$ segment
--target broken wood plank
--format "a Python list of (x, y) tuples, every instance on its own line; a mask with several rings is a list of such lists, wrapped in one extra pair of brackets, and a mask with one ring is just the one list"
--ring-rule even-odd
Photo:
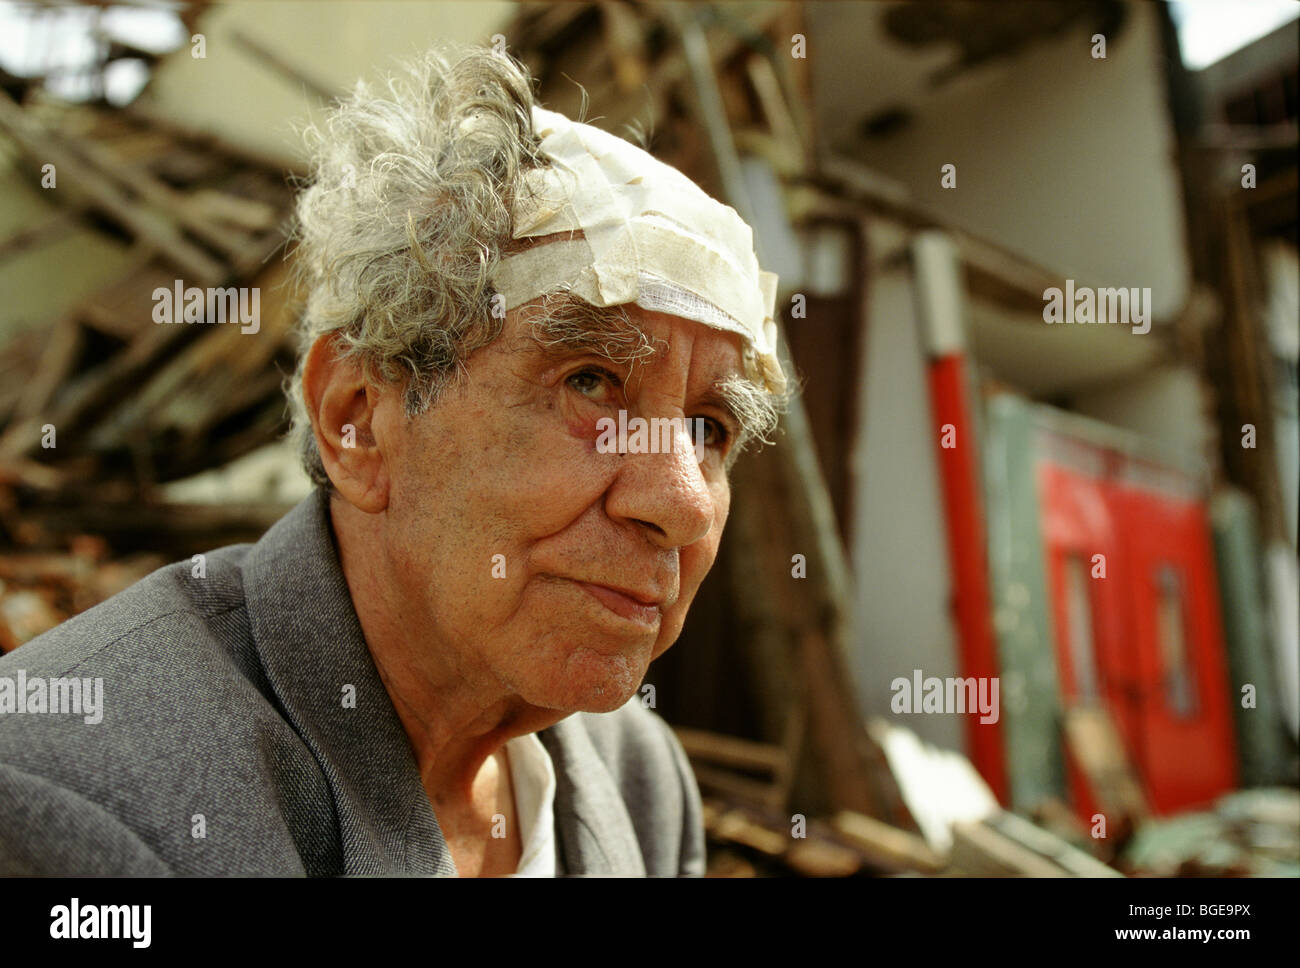
[(0, 436), (0, 462), (40, 451), (41, 427), (46, 422), (53, 424), (66, 441), (68, 432), (75, 434), (83, 425), (130, 396), (129, 390), (141, 381), (141, 375), (160, 359), (165, 351), (176, 341), (191, 333), (186, 326), (160, 325), (145, 330), (132, 344), (106, 362), (65, 387), (52, 411), (45, 416), (11, 421)]
[(980, 822), (960, 822), (953, 825), (953, 843), (949, 873), (958, 876), (993, 877), (1058, 877), (1069, 876), (1062, 868), (1019, 843)]
[(70, 374), (84, 344), (82, 329), (74, 315), (66, 315), (54, 324), (34, 372), (30, 374), (22, 392), (12, 412), (11, 420), (26, 421), (39, 417), (47, 409), (52, 398)]
[(943, 861), (920, 837), (865, 815), (852, 811), (841, 811), (832, 819), (833, 826), (837, 833), (865, 855), (869, 863), (877, 869), (892, 873), (916, 872), (926, 874), (935, 874), (943, 868)]
[(847, 877), (858, 873), (863, 867), (863, 859), (859, 852), (828, 840), (812, 838), (795, 840), (781, 858), (792, 870), (804, 877)]
[(89, 203), (117, 221), (137, 237), (148, 242), (161, 257), (168, 260), (204, 286), (219, 285), (228, 272), (223, 264), (189, 241), (166, 219), (138, 204), (119, 186), (95, 170), (53, 138), (4, 93), (0, 91), (0, 128), (6, 130), (32, 162), (37, 165), (52, 164), (64, 180), (85, 196)]
[(777, 857), (783, 854), (790, 845), (789, 837), (772, 831), (762, 824), (756, 822), (740, 810), (732, 809), (718, 815), (707, 831), (717, 838), (746, 846), (772, 857)]
[(17, 485), (38, 490), (56, 491), (61, 489), (69, 482), (66, 473), (59, 469), (33, 461), (10, 457), (0, 459), (0, 485)]
[(151, 174), (146, 168), (123, 162), (102, 146), (90, 140), (73, 138), (67, 135), (56, 136), (51, 132), (46, 132), (47, 139), (54, 138), (79, 157), (87, 166), (138, 196), (139, 201), (165, 213), (169, 220), (178, 224), (228, 258), (238, 257), (248, 244), (244, 234), (223, 228), (190, 204), (185, 196)]
[(184, 204), (198, 219), (227, 223), (249, 232), (261, 232), (274, 228), (279, 219), (279, 214), (274, 207), (264, 202), (245, 198), (214, 189), (206, 188), (194, 192), (185, 198)]
[(292, 507), (278, 503), (212, 505), (202, 504), (158, 503), (148, 504), (132, 500), (95, 503), (85, 500), (69, 506), (34, 507), (23, 511), (24, 518), (51, 533), (64, 535), (86, 533), (100, 535), (116, 547), (133, 548), (147, 546), (148, 550), (167, 554), (203, 552), (224, 545), (256, 540)]
[(1115, 724), (1108, 711), (1100, 706), (1072, 704), (1063, 711), (1063, 725), (1067, 750), (1079, 767), (1097, 804), (1113, 826), (1125, 821), (1134, 826), (1150, 815), (1149, 805)]
[(1048, 859), (1072, 876), (1085, 877), (1121, 877), (1120, 873), (1065, 840), (1009, 811), (1001, 811), (983, 822), (1004, 836)]
[(786, 762), (786, 752), (779, 747), (702, 730), (674, 727), (674, 731), (689, 757), (742, 769), (773, 774), (784, 767)]
[(693, 762), (692, 769), (701, 790), (720, 795), (739, 802), (763, 809), (773, 808), (780, 792), (773, 784), (743, 776), (722, 768), (711, 766), (703, 763)]

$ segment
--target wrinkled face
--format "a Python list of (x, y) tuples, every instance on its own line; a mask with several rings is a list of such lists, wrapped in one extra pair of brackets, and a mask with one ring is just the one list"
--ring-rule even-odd
[[(614, 710), (634, 695), (650, 662), (675, 642), (698, 587), (715, 558), (731, 498), (723, 459), (740, 429), (716, 386), (742, 370), (740, 338), (690, 321), (629, 306), (629, 315), (655, 343), (657, 355), (627, 366), (580, 348), (562, 352), (541, 348), (517, 309), (508, 313), (501, 337), (470, 356), (465, 380), (447, 388), (428, 412), (400, 423), (398, 446), (387, 448), (391, 483), (385, 553), (410, 613), (402, 616), (408, 628), (428, 628), (431, 648), (454, 650), (462, 677), (485, 685), (500, 684), (532, 705), (569, 712)], [(678, 418), (669, 453), (656, 442), (651, 453), (618, 453), (598, 444), (601, 417), (618, 418), (620, 408), (631, 418)], [(686, 430), (704, 427), (702, 461)], [(682, 424), (682, 418), (704, 418), (704, 424)]]

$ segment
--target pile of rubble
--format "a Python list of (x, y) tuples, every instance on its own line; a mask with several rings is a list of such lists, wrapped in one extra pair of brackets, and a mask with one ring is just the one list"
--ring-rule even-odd
[[(275, 439), (284, 427), (283, 374), (293, 365), (291, 286), (283, 249), (292, 189), (285, 169), (201, 134), (188, 132), (129, 108), (61, 104), (29, 90), (24, 104), (0, 93), (0, 146), (19, 180), (32, 186), (24, 202), (31, 216), (0, 242), (0, 258), (42, 259), (56, 241), (126, 248), (125, 268), (52, 321), (31, 319), (0, 335), (0, 650), (14, 647), (141, 577), (164, 560), (255, 537), (287, 509), (283, 498), (182, 502), (169, 497), (166, 484), (228, 464)], [(257, 325), (158, 325), (158, 293), (193, 288), (256, 296)]]

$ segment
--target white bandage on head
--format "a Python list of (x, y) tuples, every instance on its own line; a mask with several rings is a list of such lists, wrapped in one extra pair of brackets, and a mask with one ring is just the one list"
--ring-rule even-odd
[(508, 310), (563, 287), (595, 306), (609, 306), (633, 303), (645, 309), (667, 313), (741, 335), (753, 349), (760, 379), (772, 393), (784, 391), (785, 379), (776, 355), (775, 305), (777, 276), (759, 269), (753, 249), (753, 232), (734, 209), (713, 199), (682, 173), (619, 137), (534, 106), (533, 124), (552, 166), (530, 170), (515, 205), (515, 240), (560, 235), (503, 258), (491, 282)]

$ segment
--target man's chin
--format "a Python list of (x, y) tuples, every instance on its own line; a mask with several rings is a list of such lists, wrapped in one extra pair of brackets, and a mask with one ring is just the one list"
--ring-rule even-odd
[(569, 713), (583, 712), (596, 713), (611, 712), (623, 706), (636, 692), (644, 678), (650, 659), (649, 647), (631, 654), (623, 653), (608, 654), (589, 650), (577, 650), (569, 656), (564, 673), (541, 688), (533, 704)]

